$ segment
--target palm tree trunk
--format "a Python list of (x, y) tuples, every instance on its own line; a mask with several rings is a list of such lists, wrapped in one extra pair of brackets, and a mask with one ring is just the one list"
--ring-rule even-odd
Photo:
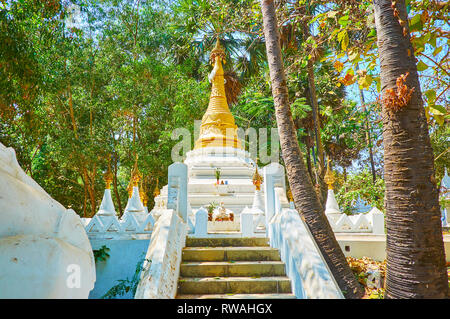
[[(434, 173), (433, 152), (431, 146), (421, 93), (416, 64), (407, 23), (404, 30), (394, 15), (391, 0), (374, 0), (374, 6), (380, 62), (381, 87), (384, 96), (387, 89), (396, 89), (396, 81), (399, 76), (409, 72), (406, 82), (407, 87), (414, 90), (409, 102), (397, 111), (392, 111), (392, 103), (384, 102), (382, 107), (384, 150), (384, 175), (386, 187), (385, 200), (387, 236), (387, 253), (386, 298), (447, 298), (448, 287), (438, 195)], [(408, 21), (404, 0), (397, 0), (393, 6), (398, 10), (399, 18), (404, 21)]]
[(296, 135), (288, 98), (288, 93), (281, 52), (277, 22), (273, 0), (262, 0), (261, 2), (266, 48), (275, 107), (275, 112), (280, 138), (283, 159), (286, 166), (288, 179), (296, 207), (299, 209), (340, 288), (347, 298), (360, 298), (364, 292), (362, 288), (358, 283), (350, 268), (329, 224), (322, 207), (313, 188), (311, 180), (305, 166)]

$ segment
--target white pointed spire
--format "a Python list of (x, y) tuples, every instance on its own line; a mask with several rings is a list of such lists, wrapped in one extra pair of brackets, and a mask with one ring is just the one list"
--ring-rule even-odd
[(108, 163), (108, 168), (106, 172), (105, 172), (103, 176), (105, 183), (105, 189), (101, 204), (98, 213), (97, 211), (97, 215), (106, 216), (116, 216), (115, 207), (114, 209), (114, 204), (111, 197), (111, 192), (110, 187), (114, 177), (111, 171), (110, 160), (109, 158)]
[(338, 203), (337, 203), (333, 189), (329, 189), (327, 198), (326, 205), (325, 213), (328, 214), (338, 214), (342, 213), (340, 210)]
[(139, 212), (145, 212), (144, 206), (143, 205), (140, 199), (138, 186), (134, 186), (131, 198), (130, 197), (128, 201), (125, 210), (124, 215), (128, 213)]
[(102, 201), (98, 212), (97, 213), (98, 215), (107, 216), (115, 216), (116, 214), (115, 208), (112, 199), (111, 194), (111, 190), (107, 188), (108, 189), (105, 189)]

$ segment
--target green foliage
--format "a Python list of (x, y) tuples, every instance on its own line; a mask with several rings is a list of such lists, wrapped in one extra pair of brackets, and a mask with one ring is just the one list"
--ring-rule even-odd
[[(115, 180), (112, 187), (116, 209), (123, 209), (128, 197), (126, 189), (136, 154), (139, 154), (139, 167), (146, 181), (150, 210), (157, 178), (162, 185), (167, 181), (167, 167), (171, 164), (172, 130), (184, 126), (192, 132), (194, 121), (201, 118), (207, 106), (210, 85), (206, 77), (210, 71), (209, 53), (219, 36), (228, 56), (225, 71), (234, 71), (243, 86), (241, 95), (232, 109), (238, 127), (273, 128), (276, 124), (262, 29), (261, 7), (258, 1), (217, 0), (135, 1), (101, 0), (71, 1), (80, 6), (82, 23), (69, 28), (66, 21), (69, 16), (67, 2), (27, 0), (0, 2), (0, 142), (15, 149), (20, 164), (51, 196), (80, 215), (88, 217), (94, 213), (101, 201), (104, 184), (101, 177), (110, 158)], [(379, 116), (379, 106), (375, 101), (380, 85), (372, 2), (343, 1), (301, 1), (297, 3), (280, 2), (277, 10), (278, 20), (283, 22), (280, 32), (291, 109), (300, 144), (311, 172), (317, 169), (317, 140), (313, 127), (311, 86), (307, 73), (307, 61), (313, 61), (314, 83), (319, 109), (320, 136), (325, 152), (338, 167), (348, 168), (356, 159), (366, 167), (368, 149), (373, 150), (377, 169), (382, 167), (381, 138), (382, 126)], [(431, 138), (435, 155), (436, 179), (440, 182), (445, 167), (449, 167), (448, 137), (448, 93), (448, 41), (445, 30), (447, 3), (408, 0), (409, 24), (421, 79), (426, 115), (430, 125)], [(373, 189), (361, 198), (382, 209), (382, 185), (373, 185)], [(348, 207), (357, 196), (357, 180), (353, 183), (345, 184), (351, 194), (341, 195), (342, 207)], [(352, 102), (351, 89), (362, 89), (369, 101)], [(269, 133), (267, 148), (272, 147)], [(369, 185), (370, 177), (362, 184)]]
[(100, 299), (113, 299), (119, 296), (122, 296), (126, 294), (130, 291), (132, 296), (134, 297), (139, 283), (141, 271), (143, 270), (143, 264), (146, 259), (141, 259), (136, 265), (135, 272), (130, 280), (129, 278), (117, 280), (118, 284), (110, 288)]
[(296, 99), (295, 99), (293, 103), (291, 104), (291, 108), (292, 116), (294, 120), (297, 118), (302, 119), (307, 117), (308, 113), (312, 111), (312, 110), (311, 106), (307, 104), (306, 99), (305, 97), (301, 97)]
[(217, 180), (219, 180), (221, 175), (221, 172), (219, 168), (216, 168), (215, 171), (215, 176)]
[(110, 256), (108, 252), (111, 251), (109, 250), (111, 249), (104, 245), (97, 250), (93, 250), (95, 262), (97, 263), (99, 261), (106, 261)]
[(185, 66), (167, 63), (169, 55), (168, 26), (173, 20), (157, 0), (140, 3), (138, 11), (133, 1), (121, 2), (119, 7), (115, 1), (90, 1), (81, 5), (83, 24), (69, 29), (65, 25), (66, 7), (58, 7), (60, 16), (52, 17), (48, 25), (36, 22), (48, 14), (39, 2), (26, 1), (10, 4), (7, 11), (0, 10), (1, 45), (0, 50), (0, 111), (0, 142), (14, 148), (22, 167), (54, 198), (83, 216), (92, 216), (101, 201), (104, 184), (101, 177), (111, 155), (116, 181), (114, 185), (116, 208), (124, 207), (127, 199), (126, 187), (134, 161), (134, 153), (139, 154), (139, 167), (146, 179), (149, 204), (153, 205), (152, 192), (157, 178), (164, 183), (171, 160), (171, 148), (177, 142), (170, 139), (173, 128), (185, 127), (193, 131), (193, 121), (201, 117), (208, 100), (208, 84), (206, 80), (199, 82), (186, 75)]
[(214, 209), (218, 207), (218, 204), (214, 202), (210, 202), (212, 203), (208, 203), (210, 204), (206, 206), (206, 207), (208, 214), (212, 214), (214, 210)]
[(377, 179), (375, 183), (373, 183), (372, 176), (369, 170), (365, 169), (361, 173), (349, 175), (344, 182), (341, 176), (338, 180), (339, 184), (337, 188), (336, 198), (340, 208), (345, 214), (352, 214), (355, 206), (358, 200), (362, 200), (372, 207), (376, 207), (383, 211), (384, 207), (384, 195), (385, 187), (383, 179)]
[(434, 165), (435, 169), (435, 175), (437, 186), (440, 187), (440, 184), (445, 173), (445, 167), (450, 174), (450, 142), (449, 138), (450, 134), (450, 126), (446, 125), (438, 128), (431, 132), (430, 137), (435, 157)]

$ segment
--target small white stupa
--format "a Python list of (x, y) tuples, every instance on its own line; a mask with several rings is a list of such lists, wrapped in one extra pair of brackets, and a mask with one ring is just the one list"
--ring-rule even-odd
[(112, 199), (110, 186), (113, 180), (113, 176), (111, 170), (110, 171), (110, 166), (108, 163), (108, 169), (107, 171), (104, 175), (105, 184), (106, 184), (104, 193), (102, 201), (99, 210), (96, 215), (101, 216), (116, 216), (116, 213), (114, 205)]
[(334, 173), (331, 169), (331, 161), (329, 158), (328, 161), (327, 170), (324, 179), (328, 186), (328, 192), (326, 204), (325, 213), (328, 218), (332, 220), (336, 223), (340, 217), (341, 217), (342, 213), (336, 200), (333, 188), (333, 185), (335, 181), (335, 177)]
[(129, 197), (123, 216), (121, 217), (123, 226), (126, 231), (138, 231), (141, 225), (143, 225), (148, 216), (148, 214), (142, 202), (140, 197), (138, 183), (142, 179), (142, 175), (139, 170), (137, 162), (138, 156), (136, 155), (135, 165), (132, 171), (131, 176), (130, 183), (128, 187), (130, 197)]
[(113, 180), (113, 176), (110, 169), (110, 165), (108, 162), (108, 168), (107, 172), (103, 175), (105, 183), (105, 188), (104, 193), (100, 207), (98, 211), (89, 222), (86, 228), (86, 230), (90, 233), (121, 232), (120, 224), (116, 215), (114, 204), (112, 200), (110, 186)]

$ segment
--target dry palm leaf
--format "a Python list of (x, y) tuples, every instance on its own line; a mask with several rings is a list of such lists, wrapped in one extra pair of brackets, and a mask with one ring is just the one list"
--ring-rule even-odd
[(238, 102), (238, 98), (241, 93), (242, 86), (238, 79), (236, 72), (232, 71), (226, 71), (225, 73), (224, 71), (225, 87), (225, 91), (228, 105), (231, 107), (233, 105)]

